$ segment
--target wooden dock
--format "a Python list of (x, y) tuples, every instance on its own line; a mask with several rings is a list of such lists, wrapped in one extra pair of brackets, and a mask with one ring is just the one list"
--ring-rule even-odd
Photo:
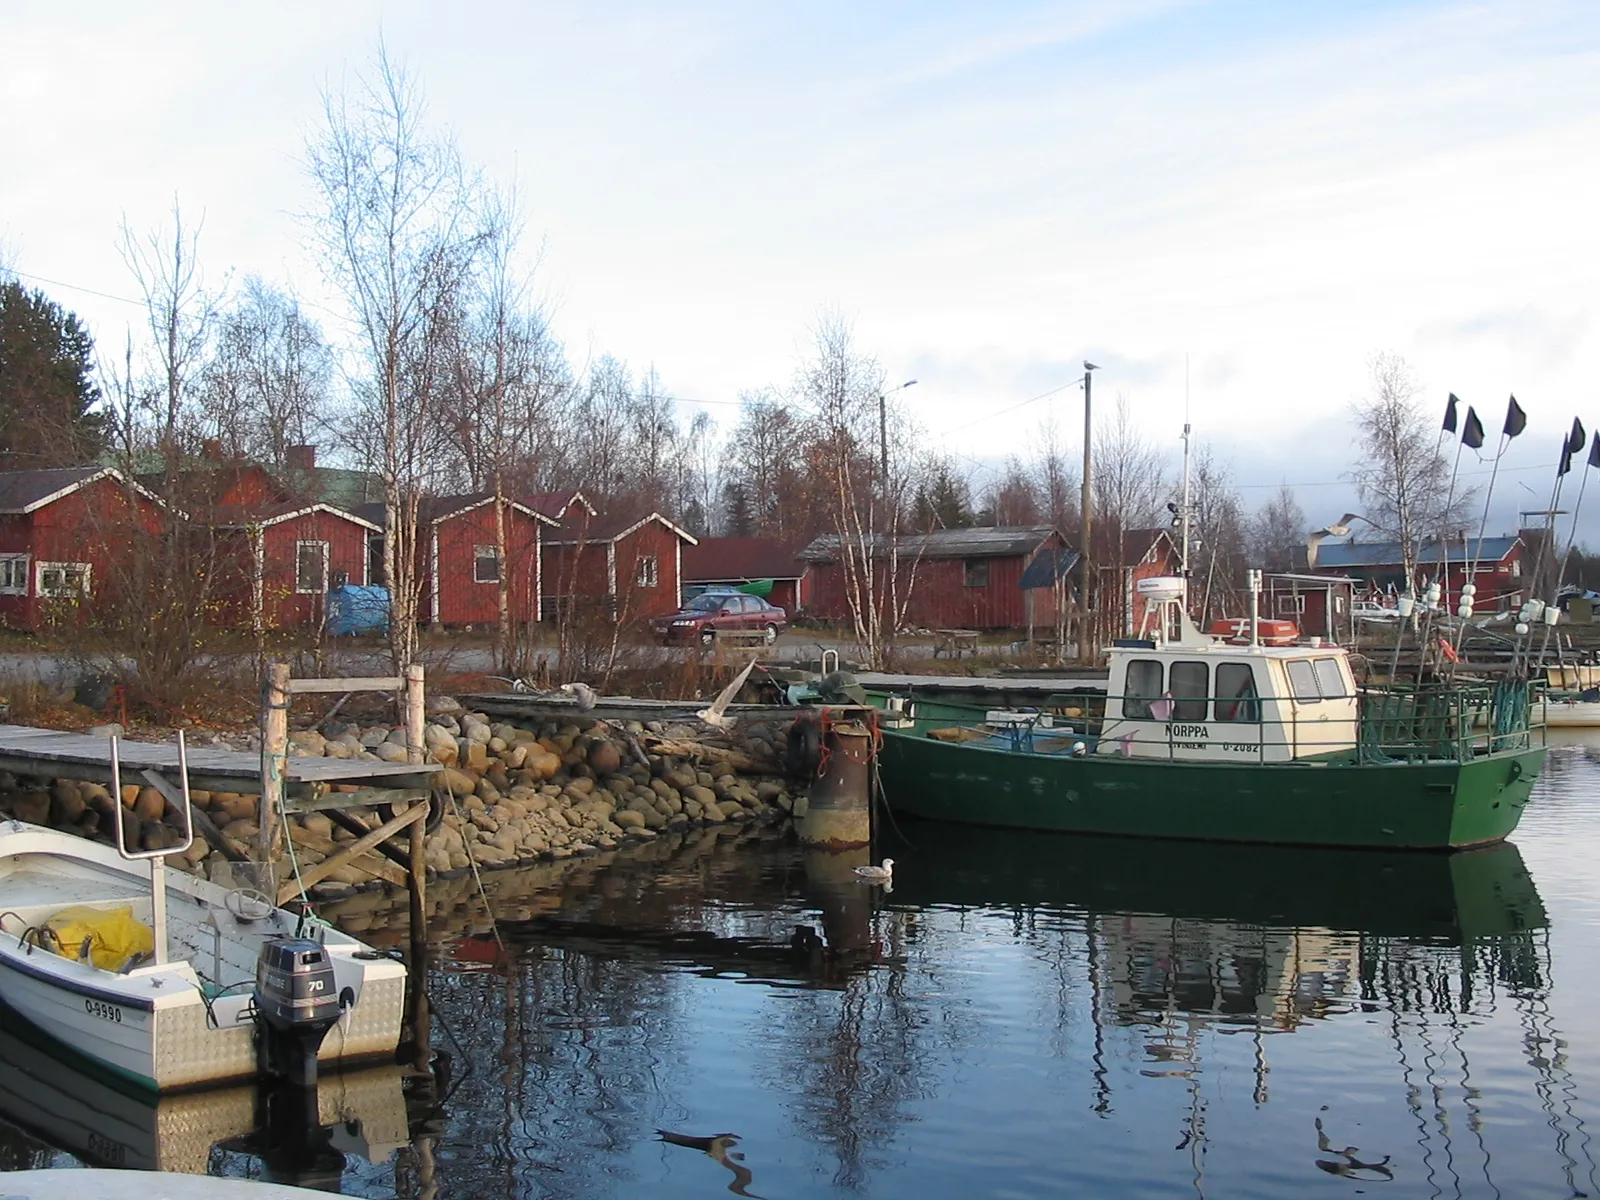
[[(0, 724), (0, 769), (32, 776), (63, 777), (109, 784), (111, 780), (110, 739), (102, 737), (25, 726)], [(318, 757), (288, 757), (286, 765), (286, 793), (290, 798), (307, 801), (325, 794), (334, 785), (355, 785), (383, 789), (426, 789), (437, 764), (392, 763)], [(191, 785), (208, 790), (260, 793), (263, 763), (260, 753), (213, 747), (191, 747), (186, 750)], [(119, 757), (124, 778), (132, 783), (147, 769), (175, 778), (178, 765), (177, 745), (119, 740)]]

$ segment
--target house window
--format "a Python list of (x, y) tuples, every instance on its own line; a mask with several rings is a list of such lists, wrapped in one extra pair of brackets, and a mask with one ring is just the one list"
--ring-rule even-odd
[(964, 586), (969, 587), (987, 587), (989, 580), (989, 559), (966, 559), (964, 563)]
[(40, 562), (36, 564), (36, 590), (39, 597), (51, 598), (80, 599), (88, 595), (90, 582), (91, 567), (88, 563)]
[(25, 554), (0, 555), (0, 594), (26, 595), (28, 591), (28, 568), (29, 556)]
[(643, 588), (654, 588), (658, 586), (659, 579), (658, 560), (655, 555), (643, 555), (638, 558), (636, 564), (636, 586)]
[(1303, 614), (1305, 607), (1305, 597), (1301, 595), (1290, 595), (1278, 595), (1276, 601), (1277, 611), (1281, 614)]
[(328, 543), (324, 541), (297, 541), (296, 546), (296, 592), (302, 594), (319, 594), (326, 591), (328, 559)]
[(1521, 562), (1517, 559), (1513, 559), (1508, 566), (1507, 573), (1512, 577), (1520, 577), (1521, 573)]
[(480, 545), (475, 547), (474, 556), (474, 583), (499, 583), (501, 578), (500, 561), (497, 547), (493, 545)]

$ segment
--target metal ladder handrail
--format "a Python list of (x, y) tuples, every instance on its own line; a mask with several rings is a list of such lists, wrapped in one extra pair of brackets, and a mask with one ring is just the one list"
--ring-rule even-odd
[(110, 740), (113, 809), (117, 852), (127, 861), (146, 860), (150, 863), (154, 960), (158, 966), (168, 962), (168, 928), (166, 908), (165, 859), (167, 855), (186, 852), (194, 843), (193, 815), (184, 732), (180, 728), (177, 732), (178, 761), (185, 839), (181, 846), (171, 846), (152, 851), (131, 851), (126, 848), (121, 785), (119, 737), (113, 736)]

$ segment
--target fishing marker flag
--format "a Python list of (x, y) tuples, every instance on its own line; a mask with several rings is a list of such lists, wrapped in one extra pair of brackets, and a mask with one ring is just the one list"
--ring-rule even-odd
[(1463, 427), (1461, 440), (1464, 445), (1475, 450), (1482, 447), (1484, 440), (1484, 429), (1473, 408), (1469, 406), (1466, 418)]
[(1457, 412), (1459, 401), (1455, 393), (1450, 393), (1448, 398), (1447, 407), (1442, 427), (1445, 432), (1455, 433), (1457, 429)]
[(1592, 468), (1600, 468), (1600, 430), (1596, 430), (1593, 437), (1588, 462), (1588, 466)]
[(1558, 468), (1558, 477), (1567, 474), (1571, 469), (1573, 457), (1576, 453), (1582, 450), (1587, 440), (1587, 435), (1579, 419), (1574, 418), (1573, 425), (1568, 437), (1563, 445), (1561, 458)]
[(1510, 399), (1503, 429), (1504, 437), (1513, 438), (1519, 435), (1526, 427), (1526, 416), (1513, 394)]

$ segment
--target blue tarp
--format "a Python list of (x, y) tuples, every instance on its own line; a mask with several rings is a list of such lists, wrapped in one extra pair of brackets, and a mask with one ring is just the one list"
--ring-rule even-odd
[(334, 636), (348, 636), (366, 633), (382, 634), (388, 632), (390, 616), (390, 597), (386, 588), (374, 586), (346, 586), (329, 590), (327, 597), (327, 632)]

